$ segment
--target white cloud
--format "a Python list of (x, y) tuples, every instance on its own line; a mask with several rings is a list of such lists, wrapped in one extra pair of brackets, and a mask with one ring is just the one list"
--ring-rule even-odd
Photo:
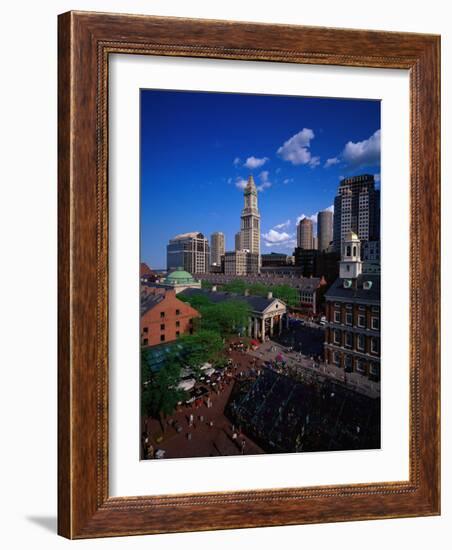
[(282, 183), (284, 184), (288, 184), (293, 182), (295, 180), (292, 178), (285, 178)]
[(381, 177), (380, 173), (376, 173), (378, 174), (374, 174), (374, 179), (376, 183), (379, 183), (381, 181)]
[(367, 139), (359, 142), (354, 142), (350, 141), (346, 144), (341, 157), (352, 167), (356, 168), (361, 167), (378, 164), (380, 163), (380, 157), (381, 131), (377, 130), (374, 134)]
[(283, 248), (289, 250), (293, 250), (294, 247), (296, 247), (297, 243), (295, 239), (289, 239), (289, 240), (281, 242), (274, 243), (270, 242), (264, 242), (265, 247), (270, 248)]
[[(264, 241), (263, 243), (265, 247), (270, 248), (282, 247), (283, 248), (293, 248), (296, 244), (295, 234), (290, 234), (284, 231), (277, 231), (276, 228), (280, 226), (275, 226), (275, 228), (271, 229), (266, 233), (263, 233), (262, 236)], [(289, 219), (288, 221), (284, 223), (289, 223)], [(281, 226), (286, 224), (280, 224)]]
[(301, 220), (305, 218), (309, 219), (310, 220), (314, 223), (317, 223), (317, 214), (309, 215), (303, 214), (297, 217), (297, 226)]
[(238, 189), (243, 190), (244, 190), (247, 184), (247, 180), (244, 179), (240, 177), (237, 177), (235, 181), (235, 185)]
[(245, 167), (252, 170), (261, 167), (269, 160), (268, 157), (259, 158), (252, 156), (247, 158), (244, 164), (244, 168)]
[(338, 164), (340, 161), (338, 157), (335, 157), (327, 159), (324, 165), (325, 168), (329, 168), (331, 166)]
[(262, 234), (263, 238), (268, 242), (273, 243), (283, 242), (289, 240), (292, 236), (285, 232), (280, 232), (274, 229), (270, 229), (267, 233)]
[(272, 186), (272, 182), (269, 179), (269, 173), (267, 170), (263, 171), (259, 174), (259, 176), (260, 184), (256, 186), (257, 190), (261, 192), (268, 188)]
[(274, 226), (274, 229), (283, 229), (289, 227), (291, 223), (290, 219), (289, 219), (285, 222), (281, 223)]
[(313, 130), (308, 128), (304, 128), (302, 130), (290, 138), (277, 150), (277, 154), (284, 160), (290, 162), (294, 165), (301, 165), (306, 164), (315, 167), (320, 163), (320, 157), (312, 157), (310, 149), (310, 142), (315, 136)]
[(316, 157), (311, 157), (311, 158), (308, 164), (312, 168), (314, 168), (320, 164), (320, 157), (318, 156), (314, 156)]
[(329, 211), (334, 213), (334, 205), (335, 204), (331, 205), (325, 209), (325, 211)]
[(241, 161), (240, 157), (236, 157), (233, 162), (233, 165), (237, 167), (240, 166), (241, 162)]

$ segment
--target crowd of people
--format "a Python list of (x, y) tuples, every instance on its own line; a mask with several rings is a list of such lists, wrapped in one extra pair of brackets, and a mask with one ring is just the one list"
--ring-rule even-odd
[(305, 371), (298, 373), (298, 380), (287, 372), (287, 368), (275, 361), (266, 363), (263, 367), (253, 372), (235, 387), (228, 409), (230, 416), (237, 422), (268, 452), (285, 452), (379, 448), (380, 444), (380, 420), (379, 402), (350, 391), (326, 379), (322, 381), (316, 376)]

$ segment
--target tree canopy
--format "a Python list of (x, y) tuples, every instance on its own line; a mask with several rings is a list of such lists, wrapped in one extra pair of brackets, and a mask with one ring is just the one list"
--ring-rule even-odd
[(168, 354), (164, 365), (157, 371), (153, 371), (150, 367), (147, 350), (143, 350), (141, 357), (142, 397), (141, 401), (143, 414), (156, 418), (160, 420), (164, 417), (173, 413), (176, 407), (177, 403), (185, 399), (186, 392), (177, 387), (179, 383), (181, 374), (181, 361), (177, 354), (173, 353)]

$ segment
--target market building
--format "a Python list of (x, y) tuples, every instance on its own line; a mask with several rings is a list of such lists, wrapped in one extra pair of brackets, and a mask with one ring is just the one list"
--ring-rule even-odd
[(285, 303), (276, 298), (275, 299), (270, 291), (266, 297), (256, 296), (252, 296), (248, 294), (240, 295), (217, 291), (215, 286), (210, 290), (186, 289), (182, 295), (188, 299), (193, 296), (201, 295), (205, 296), (214, 303), (219, 303), (231, 300), (238, 300), (246, 302), (252, 311), (246, 327), (243, 327), (246, 335), (257, 340), (264, 341), (275, 334), (279, 334), (288, 327), (289, 320)]
[(345, 236), (343, 242), (339, 276), (333, 284), (325, 294), (326, 318), (325, 351), (325, 361), (328, 366), (334, 366), (346, 373), (356, 373), (377, 383), (380, 379), (380, 323), (381, 315), (380, 292), (380, 275), (363, 272), (363, 267), (361, 259), (361, 241), (354, 232), (350, 231)]
[(176, 340), (183, 334), (193, 334), (193, 319), (200, 316), (199, 312), (186, 303), (178, 299), (174, 289), (169, 290), (156, 289), (156, 291), (141, 295), (141, 301), (140, 338), (142, 347), (154, 346), (159, 344)]

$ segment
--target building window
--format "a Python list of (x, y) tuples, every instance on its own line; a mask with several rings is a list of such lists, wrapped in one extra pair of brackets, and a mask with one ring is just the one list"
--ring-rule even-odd
[(340, 344), (341, 342), (341, 338), (340, 331), (334, 330), (333, 333), (333, 342), (336, 344)]
[(357, 349), (361, 351), (364, 351), (365, 347), (365, 336), (361, 334), (358, 334), (357, 337)]
[(143, 332), (147, 334), (148, 332), (148, 327), (144, 327), (143, 330)]
[(344, 361), (344, 370), (347, 372), (352, 372), (353, 370), (352, 356), (346, 355)]
[(347, 332), (345, 334), (345, 347), (351, 348), (352, 346), (353, 338), (352, 333), (348, 332)]
[(375, 337), (372, 337), (371, 340), (371, 352), (375, 354), (378, 354), (380, 351), (379, 339)]
[(180, 332), (178, 331), (176, 331), (176, 338), (179, 338), (180, 334)]
[(334, 352), (333, 355), (333, 363), (338, 366), (340, 365), (340, 354), (338, 352)]
[(160, 312), (160, 317), (161, 319), (165, 318), (165, 312)]
[(160, 330), (165, 330), (165, 324), (161, 324), (160, 326)]
[(380, 367), (378, 364), (372, 363), (370, 364), (369, 373), (372, 378), (373, 379), (378, 381), (380, 377)]
[(176, 321), (176, 327), (180, 327), (180, 321)]
[(364, 374), (366, 373), (366, 369), (364, 361), (361, 359), (357, 359), (356, 364), (356, 371), (359, 373)]
[(176, 315), (180, 315), (180, 310), (178, 309), (176, 309)]
[(160, 337), (160, 341), (163, 342), (165, 341), (165, 336), (163, 333)]
[(146, 337), (143, 341), (143, 345), (146, 346), (148, 345), (148, 340)]
[(352, 314), (351, 312), (347, 312), (346, 315), (346, 324), (348, 325), (352, 325)]
[(340, 323), (341, 321), (341, 312), (339, 311), (334, 311), (334, 322), (336, 323)]
[(379, 318), (377, 317), (372, 317), (371, 320), (371, 328), (374, 330), (379, 330), (380, 326), (379, 322)]
[(366, 323), (365, 322), (365, 316), (360, 314), (358, 316), (358, 322), (357, 320), (358, 327), (363, 328), (365, 328)]

